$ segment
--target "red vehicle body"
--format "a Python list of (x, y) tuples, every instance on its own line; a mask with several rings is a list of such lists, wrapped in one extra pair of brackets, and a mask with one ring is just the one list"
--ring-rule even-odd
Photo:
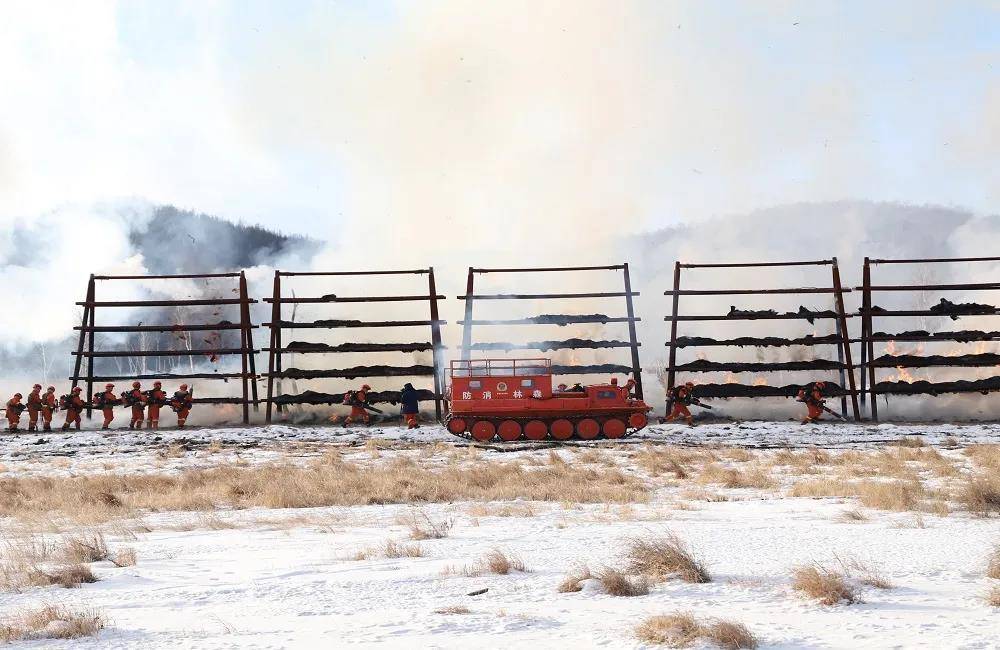
[(451, 433), (484, 442), (499, 438), (504, 441), (578, 438), (588, 440), (603, 436), (610, 439), (621, 438), (646, 426), (650, 409), (642, 400), (632, 399), (628, 393), (630, 387), (612, 383), (577, 387), (567, 390), (553, 390), (550, 359), (484, 360), (456, 360), (451, 362), (449, 408), (446, 424)]

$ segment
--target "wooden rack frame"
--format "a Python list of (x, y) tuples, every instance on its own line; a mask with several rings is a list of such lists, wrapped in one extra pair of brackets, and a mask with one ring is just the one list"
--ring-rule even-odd
[[(344, 344), (340, 346), (326, 346), (317, 344), (314, 349), (290, 349), (282, 345), (282, 330), (308, 328), (317, 329), (430, 327), (431, 340), (427, 345), (433, 354), (433, 369), (428, 371), (402, 367), (361, 367), (343, 370), (333, 369), (311, 373), (313, 378), (364, 378), (394, 376), (433, 376), (433, 399), (438, 422), (442, 418), (443, 374), (441, 326), (447, 323), (439, 318), (438, 301), (446, 297), (437, 293), (433, 266), (426, 269), (400, 270), (306, 272), (275, 271), (272, 297), (263, 300), (271, 305), (271, 321), (262, 325), (270, 328), (270, 344), (266, 349), (268, 356), (266, 422), (271, 423), (275, 404), (280, 414), (287, 404), (316, 403), (291, 396), (275, 396), (275, 380), (292, 377), (283, 369), (282, 354), (293, 353), (317, 353), (328, 354), (365, 352), (364, 344)], [(345, 296), (331, 294), (319, 297), (286, 297), (282, 295), (282, 277), (302, 277), (427, 275), (429, 293), (422, 295)], [(352, 320), (338, 320), (303, 322), (284, 321), (280, 310), (284, 304), (366, 303), (374, 302), (427, 302), (429, 309), (429, 320), (370, 321)], [(405, 352), (412, 351), (409, 344), (381, 344), (376, 351), (390, 351)]]
[[(862, 286), (856, 289), (862, 291), (862, 304), (859, 314), (862, 319), (862, 338), (852, 340), (862, 343), (861, 358), (861, 391), (863, 404), (866, 390), (870, 399), (870, 416), (873, 421), (878, 421), (877, 394), (894, 394), (890, 391), (879, 392), (877, 386), (876, 368), (888, 366), (874, 364), (874, 343), (895, 341), (918, 342), (948, 341), (961, 342), (974, 342), (959, 336), (959, 332), (924, 336), (912, 335), (897, 337), (891, 334), (876, 337), (873, 324), (874, 318), (916, 316), (983, 316), (1000, 315), (1000, 309), (995, 313), (967, 313), (925, 310), (873, 310), (873, 294), (918, 291), (1000, 291), (1000, 283), (977, 283), (894, 285), (872, 285), (872, 267), (882, 265), (898, 265), (987, 262), (1000, 262), (1000, 257), (935, 258), (921, 259), (873, 259), (864, 257)], [(907, 391), (906, 395), (921, 394), (933, 395), (955, 391), (927, 382), (922, 389), (915, 386)], [(936, 362), (933, 367), (970, 367), (966, 364)], [(928, 367), (928, 365), (908, 365), (902, 362), (890, 368), (911, 367)], [(1000, 340), (1000, 334), (973, 340)], [(964, 392), (982, 392), (981, 388), (977, 387)], [(997, 366), (991, 362), (979, 367)]]
[[(847, 414), (847, 398), (850, 397), (854, 420), (861, 420), (848, 332), (843, 295), (852, 289), (842, 287), (837, 257), (825, 260), (776, 262), (736, 263), (691, 263), (675, 262), (672, 290), (665, 291), (663, 295), (672, 296), (672, 311), (664, 320), (670, 323), (667, 381), (668, 391), (675, 387), (677, 372), (710, 372), (732, 370), (747, 367), (756, 372), (774, 372), (786, 370), (838, 370), (840, 374), (840, 394), (842, 411)], [(831, 286), (821, 287), (730, 289), (681, 289), (681, 269), (789, 267), (802, 267), (806, 266), (829, 266), (831, 270)], [(800, 313), (728, 315), (680, 315), (679, 310), (680, 295), (777, 295), (833, 294), (837, 308), (828, 314), (818, 312)], [(835, 319), (837, 331), (836, 335), (813, 338), (781, 339), (762, 337), (746, 337), (725, 340), (695, 339), (687, 343), (678, 341), (678, 322), (687, 321), (778, 320), (807, 319)], [(676, 350), (681, 347), (771, 345), (775, 346), (794, 345), (831, 345), (837, 347), (838, 361), (832, 364), (824, 361), (779, 363), (738, 364), (712, 363), (700, 369), (696, 363), (679, 366), (676, 362)], [(743, 397), (752, 398), (760, 396), (788, 396), (776, 388), (765, 391), (749, 391), (753, 387), (741, 384), (748, 392)]]
[[(553, 374), (591, 375), (612, 372), (631, 373), (635, 383), (635, 395), (641, 400), (643, 396), (641, 370), (635, 324), (640, 320), (634, 313), (633, 297), (640, 296), (639, 292), (632, 292), (628, 262), (619, 265), (596, 266), (528, 268), (502, 268), (490, 269), (470, 267), (468, 271), (466, 294), (456, 298), (465, 302), (465, 317), (459, 322), (463, 327), (462, 359), (470, 359), (473, 352), (479, 350), (504, 349), (544, 350), (585, 348), (590, 349), (620, 348), (625, 347), (630, 349), (631, 365), (605, 364), (586, 366), (552, 366)], [(533, 294), (475, 294), (475, 278), (477, 274), (503, 274), (585, 272), (591, 271), (622, 271), (624, 291), (618, 292)], [(500, 320), (475, 320), (474, 315), (474, 306), (477, 301), (490, 300), (557, 300), (586, 298), (609, 299), (624, 298), (626, 313), (625, 317), (590, 318), (586, 316), (556, 315), (555, 320), (536, 317)], [(629, 341), (625, 342), (587, 340), (530, 342), (523, 344), (474, 343), (472, 339), (472, 326), (541, 325), (584, 323), (624, 322), (628, 324)]]
[[(249, 423), (249, 408), (252, 403), (256, 411), (257, 397), (255, 355), (252, 332), (256, 327), (251, 320), (249, 305), (258, 302), (248, 297), (245, 272), (234, 273), (154, 275), (90, 275), (85, 301), (75, 303), (84, 307), (81, 325), (73, 328), (80, 332), (77, 350), (71, 354), (75, 357), (73, 374), (70, 378), (74, 389), (81, 380), (86, 382), (87, 404), (87, 418), (92, 416), (93, 384), (100, 381), (122, 381), (152, 379), (199, 379), (216, 380), (241, 379), (242, 398), (195, 398), (193, 402), (207, 404), (235, 403), (242, 404), (244, 425)], [(124, 301), (96, 301), (96, 285), (98, 281), (122, 281), (230, 278), (238, 279), (238, 298), (172, 300), (168, 299)], [(95, 334), (102, 332), (130, 333), (151, 332), (219, 331), (239, 329), (241, 336), (240, 348), (217, 348), (190, 350), (135, 350), (95, 351)], [(241, 356), (241, 373), (176, 373), (135, 375), (111, 375), (95, 376), (94, 371), (94, 358), (155, 356), (164, 357), (184, 357), (202, 355)], [(218, 323), (97, 326), (95, 316), (97, 308), (141, 307), (217, 306), (239, 305), (240, 314), (239, 323), (227, 322)], [(87, 359), (86, 375), (81, 375), (83, 358)]]

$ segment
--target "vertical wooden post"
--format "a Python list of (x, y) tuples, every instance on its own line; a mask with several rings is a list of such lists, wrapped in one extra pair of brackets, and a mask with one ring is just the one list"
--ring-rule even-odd
[[(675, 384), (676, 349), (677, 327), (677, 321), (679, 302), (679, 297), (681, 270), (681, 265), (679, 261), (675, 261), (674, 277), (673, 278), (672, 313), (670, 328), (670, 338), (668, 356), (667, 381), (667, 390), (668, 394)], [(669, 396), (665, 399), (669, 402)]]
[(265, 419), (267, 423), (272, 423), (272, 414), (274, 391), (274, 378), (277, 349), (276, 336), (280, 330), (281, 322), (280, 298), (281, 294), (280, 285), (280, 271), (275, 270), (273, 283), (272, 306), (270, 321), (270, 336), (268, 362), (267, 399)]
[(635, 382), (635, 394), (638, 399), (643, 399), (643, 393), (641, 373), (641, 367), (639, 359), (638, 346), (635, 323), (629, 268), (628, 262), (623, 264), (624, 285), (626, 302), (631, 352), (631, 358), (633, 370), (633, 378)]
[(835, 291), (839, 326), (841, 333), (841, 343), (848, 372), (848, 380), (850, 388), (853, 413), (855, 421), (860, 421), (861, 417), (858, 402), (857, 389), (854, 374), (854, 369), (849, 341), (842, 286), (837, 258), (833, 257), (832, 264), (833, 287)]
[(442, 422), (442, 405), (441, 398), (443, 394), (443, 365), (440, 358), (441, 350), (441, 340), (436, 286), (434, 268), (430, 266), (428, 276), (432, 346), (434, 374), (435, 412), (437, 421)]
[(92, 417), (93, 405), (94, 349), (94, 337), (96, 301), (95, 279), (93, 274), (91, 274), (88, 289), (88, 293), (87, 302), (90, 303), (89, 320), (90, 335), (88, 339), (87, 382), (87, 416), (88, 420)]
[(872, 421), (877, 422), (878, 418), (877, 396), (875, 370), (873, 363), (874, 359), (872, 303), (871, 292), (870, 258), (865, 256), (863, 270), (863, 333), (863, 344), (867, 349), (867, 364), (870, 404), (870, 416)]
[(243, 424), (249, 424), (249, 415), (248, 356), (246, 352), (248, 341), (249, 314), (246, 308), (245, 297), (246, 288), (244, 271), (241, 271), (239, 278), (241, 307), (240, 311), (241, 331), (241, 364), (242, 374), (241, 378), (242, 386), (243, 410)]
[[(85, 339), (88, 333), (89, 319), (89, 313), (92, 308), (90, 304), (85, 304), (81, 322), (80, 333), (72, 378), (72, 388), (77, 387), (79, 381), (83, 358), (83, 354)], [(92, 302), (93, 283), (94, 283), (93, 275), (91, 275), (86, 294), (85, 302), (89, 303)], [(89, 334), (92, 338), (94, 334), (92, 331)]]
[(471, 358), (472, 330), (473, 303), (474, 283), (474, 268), (469, 266), (465, 302), (465, 312), (463, 332), (462, 354), (462, 358), (467, 360)]
[(246, 323), (246, 339), (243, 353), (247, 356), (249, 366), (251, 397), (254, 412), (258, 413), (258, 396), (256, 364), (254, 345), (252, 331), (254, 327), (250, 310), (250, 302), (245, 274), (242, 270), (240, 276), (240, 290), (242, 315)]
[[(837, 337), (841, 338), (837, 345), (837, 356), (840, 363), (846, 365), (843, 352), (844, 334), (841, 327), (839, 319), (835, 320)], [(846, 385), (846, 374), (845, 367), (842, 366), (838, 371), (839, 379), (839, 383), (842, 388)], [(847, 414), (847, 393), (841, 394), (841, 413)]]

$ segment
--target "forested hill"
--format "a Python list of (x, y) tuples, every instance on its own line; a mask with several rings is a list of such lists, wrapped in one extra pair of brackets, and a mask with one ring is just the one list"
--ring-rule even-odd
[(142, 256), (148, 272), (163, 274), (229, 271), (261, 264), (270, 264), (287, 255), (296, 254), (306, 260), (319, 248), (319, 242), (302, 236), (277, 233), (258, 226), (235, 223), (213, 216), (179, 209), (172, 206), (156, 207), (149, 222), (134, 225), (129, 231), (129, 241)]

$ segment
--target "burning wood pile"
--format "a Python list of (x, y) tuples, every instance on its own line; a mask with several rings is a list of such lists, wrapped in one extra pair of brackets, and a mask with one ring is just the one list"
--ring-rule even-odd
[[(272, 305), (271, 322), (267, 323), (271, 331), (267, 378), (267, 422), (272, 421), (274, 406), (280, 412), (292, 405), (325, 405), (342, 403), (343, 392), (325, 392), (308, 390), (296, 393), (280, 394), (282, 380), (359, 379), (432, 377), (434, 390), (418, 389), (421, 401), (434, 400), (437, 417), (441, 418), (441, 400), (443, 396), (440, 327), (445, 323), (438, 318), (437, 302), (445, 297), (436, 293), (433, 269), (392, 271), (293, 272), (275, 271), (273, 297), (264, 300)], [(282, 281), (297, 276), (340, 278), (417, 276), (426, 278), (427, 293), (415, 295), (341, 295), (337, 293), (326, 293), (318, 297), (287, 296), (282, 293)], [(430, 318), (425, 320), (330, 319), (296, 320), (298, 306), (306, 304), (323, 305), (323, 309), (337, 308), (341, 302), (356, 305), (368, 303), (414, 303), (422, 303), (429, 308)], [(332, 343), (300, 340), (282, 343), (284, 330), (308, 329), (315, 330), (420, 328), (429, 328), (430, 340), (410, 342), (368, 342), (351, 340)], [(321, 363), (319, 368), (283, 367), (289, 355), (378, 354), (386, 353), (409, 354), (431, 352), (433, 363), (415, 363), (391, 365), (385, 363), (337, 368)], [(399, 401), (398, 390), (376, 390), (368, 393), (371, 401)], [(281, 307), (288, 305), (291, 309), (291, 318), (285, 318)], [(362, 307), (351, 306), (351, 315)]]
[[(673, 289), (664, 293), (672, 298), (672, 313), (664, 319), (670, 323), (669, 356), (666, 371), (667, 390), (682, 382), (677, 379), (677, 373), (728, 373), (724, 383), (699, 383), (694, 391), (697, 396), (708, 398), (736, 398), (795, 397), (805, 383), (828, 377), (814, 375), (800, 383), (772, 387), (761, 376), (748, 383), (741, 383), (735, 376), (739, 373), (771, 373), (782, 372), (811, 373), (838, 372), (839, 382), (826, 382), (828, 395), (842, 397), (841, 409), (846, 412), (849, 396), (855, 419), (860, 419), (847, 331), (843, 294), (851, 291), (841, 286), (836, 259), (805, 262), (778, 262), (735, 264), (691, 264), (679, 262), (675, 264)], [(795, 288), (759, 288), (737, 289), (726, 287), (706, 289), (681, 289), (682, 271), (694, 269), (755, 269), (762, 267), (830, 267), (831, 283), (827, 286)], [(680, 296), (762, 296), (775, 294), (792, 295), (825, 295), (832, 298), (835, 309), (810, 308), (804, 305), (793, 311), (783, 311), (773, 308), (748, 309), (730, 305), (729, 311), (720, 315), (685, 315), (680, 310)], [(727, 338), (700, 336), (678, 336), (679, 323), (691, 321), (754, 321), (759, 320), (801, 320), (813, 325), (821, 321), (833, 322), (833, 332), (785, 336), (765, 335), (746, 335)], [(801, 348), (773, 361), (750, 361), (697, 359), (683, 363), (677, 362), (677, 350), (705, 347)], [(810, 353), (813, 347), (832, 346), (838, 356), (835, 360)], [(744, 277), (747, 273), (727, 273), (725, 277)], [(758, 351), (758, 360), (765, 356)]]
[[(631, 289), (628, 264), (610, 266), (509, 269), (489, 269), (469, 268), (466, 294), (457, 298), (465, 302), (465, 318), (459, 322), (463, 327), (462, 358), (469, 359), (474, 351), (493, 351), (538, 350), (546, 352), (569, 350), (595, 350), (593, 363), (584, 362), (575, 354), (556, 354), (551, 370), (554, 375), (604, 375), (625, 374), (631, 374), (636, 383), (634, 393), (641, 400), (643, 392), (635, 325), (640, 319), (634, 316), (633, 297), (640, 295)], [(581, 277), (609, 278), (607, 272), (620, 273), (623, 291), (589, 291), (581, 293), (553, 293), (527, 294), (521, 293), (475, 294), (476, 277), (486, 275), (497, 276), (503, 274), (543, 274), (548, 278), (557, 278), (561, 286), (566, 273)], [(620, 323), (627, 327), (628, 340), (577, 336), (564, 339), (529, 340), (525, 342), (495, 341), (473, 341), (473, 326), (535, 326), (606, 325)], [(475, 317), (475, 307), (482, 301), (528, 301), (537, 302), (566, 299), (574, 300), (583, 299), (593, 302), (623, 299), (625, 314), (612, 316), (602, 312), (582, 313), (544, 313), (537, 315), (496, 318)], [(631, 364), (605, 362), (599, 351), (626, 348), (630, 350)], [(601, 276), (583, 276), (587, 272), (603, 272)]]
[[(931, 264), (947, 263), (998, 262), (1000, 258), (957, 258), (920, 260), (866, 259), (863, 270), (862, 343), (862, 365), (868, 372), (862, 374), (862, 392), (867, 382), (873, 420), (878, 420), (877, 395), (938, 395), (946, 393), (988, 393), (1000, 389), (1000, 377), (930, 381), (913, 378), (907, 368), (987, 368), (1000, 367), (1000, 354), (985, 351), (986, 342), (1000, 339), (1000, 331), (974, 329), (951, 331), (906, 330), (895, 333), (874, 330), (874, 319), (892, 317), (945, 317), (955, 321), (964, 316), (1000, 316), (1000, 309), (993, 305), (979, 302), (954, 302), (945, 298), (925, 308), (909, 309), (887, 309), (874, 304), (873, 293), (949, 291), (963, 292), (1000, 289), (996, 283), (978, 283), (887, 285), (873, 285), (871, 278), (873, 267), (884, 265), (920, 265), (925, 269)], [(925, 343), (957, 342), (961, 344), (976, 343), (976, 349), (970, 353), (957, 349), (948, 354), (928, 354), (923, 351)], [(901, 354), (896, 353), (896, 341), (918, 342), (916, 348)], [(881, 369), (896, 369), (896, 376), (879, 382), (876, 371)], [(875, 342), (885, 343), (885, 354), (875, 357)]]

